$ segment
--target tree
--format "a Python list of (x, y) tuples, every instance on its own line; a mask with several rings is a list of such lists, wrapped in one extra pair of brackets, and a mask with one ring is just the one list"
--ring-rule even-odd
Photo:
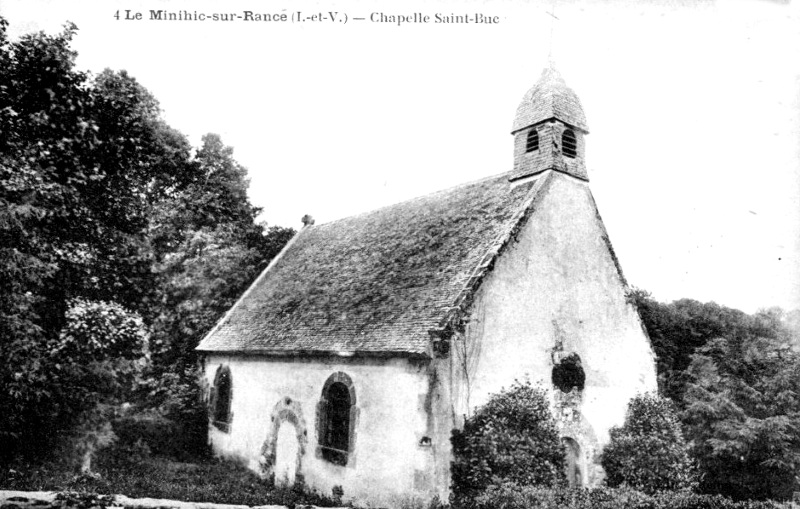
[(86, 251), (85, 233), (92, 223), (78, 220), (72, 225), (70, 218), (87, 219), (79, 197), (90, 176), (80, 170), (93, 167), (85, 164), (85, 151), (92, 143), (94, 133), (87, 116), (92, 98), (83, 87), (85, 76), (73, 69), (74, 54), (68, 46), (76, 28), (68, 25), (61, 34), (52, 37), (41, 34), (26, 36), (14, 43), (8, 42), (6, 20), (0, 19), (0, 129), (0, 247), (0, 388), (0, 406), (5, 410), (0, 416), (0, 450), (7, 453), (25, 432), (45, 426), (55, 415), (47, 352), (62, 324), (66, 302), (57, 293), (63, 294), (66, 288), (56, 283), (65, 265), (80, 265)]
[(184, 186), (161, 201), (150, 219), (150, 237), (156, 259), (159, 263), (167, 255), (180, 250), (180, 245), (199, 230), (213, 230), (223, 224), (233, 230), (234, 238), (245, 243), (247, 248), (257, 247), (261, 242), (263, 227), (254, 222), (261, 210), (250, 204), (247, 194), (248, 185), (247, 172), (233, 157), (233, 149), (224, 145), (218, 135), (210, 133), (202, 137), (202, 145), (191, 164)]
[(51, 375), (54, 371), (48, 354), (66, 323), (69, 301), (86, 297), (120, 303), (131, 310), (143, 310), (154, 286), (146, 219), (154, 202), (181, 186), (182, 167), (189, 163), (188, 142), (159, 121), (156, 101), (126, 73), (104, 72), (95, 80), (74, 68), (75, 53), (70, 46), (77, 27), (69, 23), (59, 35), (29, 34), (12, 43), (7, 39), (7, 22), (0, 17), (0, 156), (0, 388), (0, 451), (10, 454), (26, 435), (40, 438), (26, 441), (45, 445), (43, 438), (52, 437), (61, 420), (57, 389)]
[(452, 474), (454, 500), (457, 504), (466, 505), (478, 495), (491, 487), (505, 484), (554, 486), (565, 483), (564, 452), (545, 390), (526, 381), (517, 381), (508, 389), (494, 395), (466, 421), (462, 430), (454, 430), (452, 438), (453, 453)]
[(795, 474), (800, 443), (798, 436), (798, 402), (797, 389), (800, 385), (798, 359), (800, 342), (795, 321), (798, 312), (785, 313), (778, 308), (763, 310), (753, 315), (712, 303), (701, 303), (686, 298), (666, 305), (653, 300), (648, 293), (637, 289), (631, 295), (650, 336), (657, 358), (660, 390), (678, 406), (685, 435), (698, 462), (702, 478), (699, 490), (740, 498), (786, 498), (791, 490), (798, 488)]
[(2, 73), (5, 142), (0, 148), (6, 179), (12, 181), (4, 197), (13, 211), (23, 212), (27, 221), (7, 234), (18, 233), (6, 246), (51, 263), (46, 288), (37, 292), (44, 297), (37, 316), (50, 334), (56, 334), (63, 324), (66, 301), (82, 295), (119, 302), (133, 309), (141, 309), (150, 276), (146, 236), (148, 210), (155, 200), (180, 183), (189, 157), (188, 142), (161, 123), (156, 100), (127, 74), (105, 71), (95, 79), (75, 69), (71, 40), (77, 29), (69, 24), (62, 33), (52, 37), (42, 33), (23, 36), (18, 42), (4, 45), (6, 65)]
[(684, 395), (688, 378), (687, 370), (694, 353), (715, 338), (741, 334), (757, 335), (762, 334), (775, 335), (778, 329), (765, 327), (766, 322), (762, 319), (758, 319), (738, 310), (719, 305), (713, 302), (703, 303), (690, 299), (682, 299), (666, 304), (656, 301), (644, 290), (633, 290), (629, 296), (637, 308), (650, 338), (657, 360), (659, 392), (669, 398), (682, 410), (684, 403)]
[(146, 360), (147, 334), (141, 318), (115, 303), (89, 301), (79, 299), (72, 301), (66, 317), (67, 322), (50, 354), (54, 371), (52, 375), (54, 384), (59, 390), (57, 400), (64, 410), (59, 415), (68, 419), (82, 457), (82, 471), (90, 474), (92, 456), (97, 449), (110, 443), (114, 438), (110, 423), (114, 408), (125, 402), (135, 389)]
[(688, 370), (689, 382), (685, 398), (686, 407), (682, 417), (688, 437), (693, 442), (693, 453), (698, 459), (703, 475), (701, 489), (706, 492), (723, 494), (736, 499), (788, 499), (800, 486), (797, 473), (800, 468), (800, 356), (786, 337), (777, 336), (768, 329), (778, 326), (768, 315), (760, 314), (756, 318), (766, 335), (736, 334), (711, 341), (694, 355)]
[[(94, 77), (76, 69), (71, 41), (78, 28), (68, 23), (60, 34), (34, 33), (9, 42), (6, 21), (0, 16), (0, 170), (0, 408), (0, 455), (12, 454), (21, 443), (36, 443), (47, 449), (47, 439), (66, 427), (77, 408), (54, 376), (71, 368), (49, 354), (60, 342), (75, 302), (98, 301), (113, 303), (138, 314), (153, 328), (153, 350), (158, 369), (150, 373), (162, 383), (161, 392), (188, 400), (200, 393), (195, 379), (197, 358), (193, 349), (202, 336), (293, 234), (293, 229), (267, 228), (255, 221), (259, 211), (248, 200), (246, 170), (233, 159), (232, 152), (216, 135), (207, 135), (193, 158), (186, 138), (162, 121), (157, 100), (127, 72), (106, 70)], [(169, 390), (162, 385), (177, 380), (181, 383)]]
[(609, 486), (614, 487), (625, 485), (649, 494), (654, 494), (660, 491), (691, 491), (697, 487), (697, 475), (696, 468), (689, 456), (689, 448), (683, 436), (673, 402), (655, 395), (638, 395), (629, 402), (626, 418), (622, 427), (615, 427), (610, 430), (610, 443), (604, 448), (601, 458), (601, 463), (606, 473), (606, 481)]
[(207, 416), (198, 382), (200, 375), (197, 369), (199, 357), (194, 349), (202, 338), (235, 302), (241, 294), (295, 233), (291, 228), (267, 227), (254, 221), (260, 210), (251, 205), (247, 196), (247, 171), (234, 160), (232, 148), (224, 146), (218, 135), (210, 134), (203, 137), (203, 144), (192, 163), (193, 178), (157, 205), (150, 219), (150, 236), (155, 262), (153, 270), (157, 277), (158, 298), (154, 302), (149, 315), (153, 325), (153, 382), (149, 402), (159, 404), (162, 413), (180, 425), (192, 439), (187, 442), (187, 447), (199, 450), (206, 444)]
[(255, 249), (249, 249), (235, 238), (235, 234), (228, 225), (221, 225), (213, 230), (203, 229), (191, 232), (191, 236), (184, 241), (175, 252), (166, 256), (164, 262), (156, 267), (162, 278), (163, 305), (161, 313), (154, 320), (156, 359), (159, 365), (175, 372), (195, 365), (197, 358), (194, 349), (202, 337), (235, 301), (247, 285), (251, 283), (263, 259)]
[(194, 161), (196, 178), (179, 191), (159, 204), (151, 219), (151, 236), (156, 262), (154, 268), (159, 280), (160, 297), (151, 314), (154, 325), (154, 361), (157, 367), (179, 373), (196, 364), (197, 358), (194, 349), (200, 340), (295, 233), (292, 228), (268, 227), (255, 221), (260, 210), (250, 204), (247, 194), (248, 183), (246, 170), (234, 160), (232, 149), (224, 145), (218, 135), (207, 133)]

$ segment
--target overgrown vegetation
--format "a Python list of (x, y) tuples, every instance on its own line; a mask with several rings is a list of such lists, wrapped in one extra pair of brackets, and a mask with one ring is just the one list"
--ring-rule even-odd
[(698, 460), (703, 472), (702, 490), (711, 493), (723, 493), (737, 499), (769, 499), (786, 500), (799, 488), (800, 447), (800, 357), (778, 338), (760, 337), (751, 338), (734, 335), (728, 338), (718, 338), (710, 341), (696, 352), (688, 369), (689, 382), (684, 400), (683, 422), (688, 436), (694, 443), (693, 454)]
[(67, 321), (51, 354), (55, 361), (54, 368), (64, 373), (60, 378), (72, 381), (72, 385), (64, 390), (63, 402), (68, 402), (67, 408), (76, 413), (72, 420), (77, 423), (73, 431), (75, 442), (81, 454), (81, 473), (92, 474), (92, 457), (97, 450), (111, 444), (115, 438), (110, 426), (115, 407), (130, 399), (146, 361), (145, 352), (147, 336), (141, 318), (118, 305), (101, 302), (91, 302), (78, 299), (72, 302), (66, 314)]
[[(48, 450), (65, 436), (79, 437), (76, 444), (87, 452), (115, 440), (107, 422), (120, 404), (128, 402), (148, 416), (155, 412), (182, 427), (183, 446), (201, 451), (205, 446), (205, 414), (193, 350), (200, 338), (293, 234), (293, 230), (256, 223), (259, 210), (248, 201), (246, 172), (217, 135), (206, 135), (198, 151), (161, 119), (157, 100), (127, 72), (106, 70), (95, 76), (76, 70), (71, 42), (77, 28), (69, 23), (60, 34), (34, 33), (10, 42), (5, 19), (0, 18), (0, 189), (0, 409), (0, 461)], [(142, 336), (135, 350), (124, 350), (122, 322), (107, 321), (121, 313), (137, 319)]]
[(703, 495), (680, 491), (676, 492), (668, 491), (650, 495), (628, 488), (566, 489), (562, 488), (555, 489), (530, 486), (505, 485), (489, 489), (477, 499), (475, 507), (479, 509), (665, 509), (791, 509), (791, 503), (782, 504), (771, 501), (737, 501), (718, 495)]
[(738, 500), (751, 499), (789, 500), (793, 491), (800, 490), (800, 403), (800, 311), (785, 313), (779, 309), (764, 310), (752, 315), (712, 303), (700, 303), (686, 298), (666, 305), (653, 300), (646, 292), (636, 291), (632, 295), (648, 331), (656, 353), (660, 390), (677, 405), (685, 438), (692, 444), (691, 454), (699, 466), (701, 478), (699, 490), (704, 493), (725, 495)]
[[(294, 503), (298, 494), (273, 492), (245, 469), (209, 459), (206, 452), (207, 412), (193, 347), (295, 232), (255, 222), (259, 211), (248, 201), (246, 172), (217, 135), (208, 134), (197, 149), (161, 119), (157, 100), (127, 72), (106, 70), (95, 76), (76, 70), (71, 41), (77, 29), (69, 24), (57, 35), (35, 33), (10, 42), (5, 19), (0, 17), (0, 406), (0, 464), (11, 465), (0, 472), (0, 487), (23, 489), (61, 489), (249, 504)], [(723, 497), (683, 493), (696, 485), (679, 436), (683, 433), (700, 472), (699, 491), (739, 499), (785, 499), (800, 488), (800, 310), (788, 315), (775, 308), (751, 315), (722, 306), (685, 299), (666, 304), (655, 301), (644, 291), (629, 295), (642, 317), (656, 353), (660, 392), (674, 402), (678, 419), (662, 400), (634, 400), (625, 427), (614, 431), (604, 458), (609, 484), (634, 486), (655, 496), (626, 489), (583, 491), (542, 488), (564, 484), (563, 451), (542, 390), (523, 381), (495, 396), (453, 436), (455, 502), (483, 507), (659, 507), (770, 508), (772, 503), (736, 503)], [(585, 376), (578, 358), (567, 358), (553, 374), (553, 382), (565, 391), (582, 387)], [(428, 232), (432, 243), (440, 242), (445, 222)], [(329, 501), (312, 496), (302, 500), (321, 505)]]
[(137, 444), (120, 443), (98, 452), (95, 464), (97, 475), (76, 475), (73, 464), (66, 459), (69, 449), (53, 454), (50, 461), (29, 464), (18, 462), (0, 468), (0, 485), (5, 489), (36, 491), (53, 490), (66, 492), (92, 499), (91, 494), (103, 495), (120, 494), (135, 498), (145, 497), (189, 501), (251, 505), (285, 505), (291, 507), (308, 504), (319, 506), (342, 506), (341, 501), (334, 497), (312, 492), (305, 493), (271, 488), (253, 472), (236, 463), (210, 458), (193, 458), (191, 462), (182, 462), (163, 456), (151, 454), (147, 446), (141, 443)]
[(581, 364), (580, 358), (575, 352), (568, 355), (555, 365), (552, 371), (551, 380), (554, 386), (563, 392), (568, 393), (576, 388), (580, 391), (584, 389), (585, 381), (585, 374)]
[(624, 425), (610, 430), (610, 443), (603, 449), (601, 462), (606, 474), (606, 485), (613, 487), (624, 485), (648, 494), (653, 494), (663, 491), (693, 491), (698, 483), (696, 468), (689, 456), (688, 446), (683, 437), (678, 418), (671, 402), (656, 395), (639, 395), (630, 401)]
[(462, 430), (455, 430), (451, 439), (453, 448), (452, 479), (453, 503), (460, 507), (469, 507), (476, 498), (489, 489), (507, 484), (522, 486), (553, 486), (565, 483), (564, 451), (544, 389), (525, 380), (516, 382), (510, 387), (493, 396), (466, 421)]

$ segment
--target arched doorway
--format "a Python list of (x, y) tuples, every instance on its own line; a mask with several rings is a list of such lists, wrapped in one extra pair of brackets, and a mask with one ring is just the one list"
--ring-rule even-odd
[(562, 442), (565, 448), (565, 466), (567, 481), (570, 488), (582, 487), (584, 484), (584, 473), (585, 467), (582, 460), (581, 449), (579, 444), (573, 439), (569, 437), (562, 437)]
[(262, 448), (262, 461), (263, 473), (274, 481), (275, 485), (283, 487), (304, 486), (303, 465), (303, 459), (306, 450), (307, 436), (307, 431), (300, 404), (291, 397), (284, 397), (275, 405), (270, 418), (270, 424), (266, 439)]
[(280, 423), (277, 434), (275, 448), (275, 463), (274, 467), (275, 483), (276, 486), (289, 488), (293, 487), (296, 481), (296, 474), (299, 468), (298, 460), (300, 448), (297, 430), (294, 424), (290, 420), (286, 420)]

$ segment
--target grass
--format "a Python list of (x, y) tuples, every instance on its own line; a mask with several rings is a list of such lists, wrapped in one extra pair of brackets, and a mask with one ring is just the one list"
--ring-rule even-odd
[(32, 491), (75, 491), (100, 494), (119, 494), (134, 498), (150, 497), (185, 501), (251, 505), (285, 505), (291, 507), (303, 504), (323, 506), (342, 505), (338, 500), (315, 493), (301, 493), (291, 490), (275, 489), (248, 469), (236, 463), (209, 457), (198, 458), (191, 461), (177, 461), (167, 457), (148, 454), (146, 450), (112, 446), (98, 453), (93, 466), (99, 476), (77, 475), (77, 462), (69, 460), (69, 454), (53, 454), (50, 459), (34, 463), (17, 463), (0, 468), (0, 489)]

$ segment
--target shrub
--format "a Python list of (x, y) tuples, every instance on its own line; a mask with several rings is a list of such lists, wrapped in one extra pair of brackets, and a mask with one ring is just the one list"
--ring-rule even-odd
[(161, 384), (165, 392), (165, 398), (159, 409), (167, 418), (176, 424), (181, 436), (174, 438), (179, 439), (181, 450), (191, 456), (204, 456), (208, 451), (208, 408), (206, 402), (202, 373), (198, 368), (189, 367), (179, 374), (165, 373), (161, 378)]
[(116, 439), (109, 422), (117, 408), (132, 395), (140, 383), (142, 370), (146, 364), (147, 331), (139, 315), (114, 302), (92, 301), (74, 298), (65, 314), (66, 322), (51, 352), (54, 373), (61, 386), (61, 402), (65, 409), (64, 414), (72, 416), (70, 434), (75, 444), (75, 449), (81, 457), (81, 472), (91, 473), (93, 457), (96, 451), (111, 444)]
[(532, 486), (520, 486), (507, 484), (502, 486), (493, 486), (477, 497), (474, 504), (476, 509), (653, 509), (791, 509), (791, 505), (768, 501), (736, 501), (717, 495), (703, 495), (687, 492), (661, 492), (652, 496), (627, 487), (621, 488), (576, 489), (560, 488), (547, 488)]
[(612, 428), (610, 432), (611, 440), (602, 453), (601, 463), (607, 475), (606, 482), (611, 487), (626, 485), (649, 494), (664, 490), (690, 491), (696, 488), (698, 483), (696, 469), (688, 454), (688, 447), (683, 437), (675, 410), (671, 402), (655, 395), (638, 395), (630, 401), (625, 422), (622, 427)]
[(554, 366), (551, 377), (552, 384), (563, 392), (568, 393), (575, 387), (580, 391), (584, 389), (585, 383), (585, 373), (582, 367), (580, 357), (575, 353), (571, 353)]
[(573, 488), (546, 488), (534, 486), (522, 486), (506, 485), (499, 487), (492, 487), (476, 499), (476, 509), (595, 509), (659, 509), (658, 500), (643, 493), (627, 488), (614, 489), (608, 488), (589, 489)]
[(205, 401), (201, 378), (198, 369), (188, 368), (182, 373), (178, 374), (169, 372), (154, 374), (145, 388), (140, 404), (130, 409), (114, 421), (114, 431), (119, 437), (122, 445), (129, 446), (140, 440), (155, 454), (183, 461), (205, 457), (208, 452), (208, 411)]
[(565, 481), (564, 462), (564, 452), (544, 389), (532, 386), (528, 381), (516, 381), (510, 388), (492, 396), (487, 403), (476, 411), (475, 415), (466, 420), (463, 430), (454, 430), (451, 441), (453, 446), (452, 483), (454, 505), (465, 505), (490, 487), (497, 487), (508, 483), (521, 486), (536, 485), (551, 486), (561, 484)]

